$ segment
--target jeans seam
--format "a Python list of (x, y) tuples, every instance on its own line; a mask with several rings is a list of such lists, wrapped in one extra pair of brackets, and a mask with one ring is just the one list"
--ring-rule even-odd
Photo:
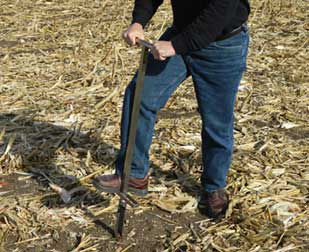
[[(143, 164), (145, 164), (147, 159), (147, 155), (144, 155)], [(151, 142), (152, 140), (151, 139), (153, 135), (152, 131), (149, 135), (151, 136), (149, 136), (150, 140)], [(148, 149), (148, 153), (146, 154), (149, 154), (150, 149)], [(147, 167), (148, 169), (149, 172), (149, 167)], [(145, 177), (145, 176), (143, 173), (144, 177)]]
[(246, 71), (246, 62), (247, 54), (246, 50), (248, 50), (247, 46), (248, 47), (249, 46), (247, 42), (247, 37), (249, 36), (248, 34), (248, 30), (245, 32), (240, 33), (242, 34), (242, 50), (241, 57), (242, 59), (240, 67), (240, 74)]

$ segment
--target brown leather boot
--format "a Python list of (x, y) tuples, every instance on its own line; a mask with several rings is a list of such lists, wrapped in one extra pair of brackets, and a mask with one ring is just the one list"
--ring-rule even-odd
[[(93, 185), (99, 190), (104, 192), (115, 193), (119, 192), (120, 191), (121, 181), (121, 177), (116, 174), (112, 174), (110, 175), (104, 175), (98, 176), (92, 180)], [(130, 178), (128, 184), (128, 191), (140, 196), (145, 196), (148, 192), (148, 180), (149, 176), (146, 176), (144, 179)]]
[(202, 192), (201, 198), (198, 205), (198, 210), (199, 208), (200, 213), (214, 219), (221, 217), (224, 215), (228, 207), (228, 203), (229, 199), (228, 200), (228, 195), (224, 189), (219, 189), (219, 190), (211, 192)]

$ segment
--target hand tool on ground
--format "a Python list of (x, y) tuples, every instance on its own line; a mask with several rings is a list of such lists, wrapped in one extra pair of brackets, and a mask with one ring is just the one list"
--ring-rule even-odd
[(147, 65), (148, 53), (153, 45), (145, 40), (138, 39), (137, 42), (142, 48), (139, 68), (137, 78), (132, 109), (130, 117), (130, 124), (128, 141), (125, 155), (124, 168), (122, 175), (120, 191), (121, 192), (117, 193), (120, 197), (117, 215), (117, 220), (115, 229), (115, 233), (116, 237), (121, 237), (123, 233), (123, 229), (125, 217), (125, 213), (127, 204), (133, 207), (138, 206), (137, 202), (133, 199), (127, 194), (128, 190), (128, 183), (130, 175), (131, 170), (131, 166), (136, 135), (138, 120), (140, 109), (141, 97), (144, 79), (145, 74)]

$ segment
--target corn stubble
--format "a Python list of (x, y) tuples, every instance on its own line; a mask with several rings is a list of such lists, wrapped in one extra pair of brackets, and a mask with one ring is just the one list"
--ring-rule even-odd
[[(123, 0), (115, 1), (10, 1), (0, 0), (0, 102), (0, 251), (52, 251), (100, 251), (104, 248), (111, 251), (141, 251), (143, 242), (138, 229), (130, 219), (127, 239), (122, 243), (116, 243), (103, 229), (93, 232), (101, 215), (114, 220), (113, 214), (117, 209), (118, 196), (106, 194), (99, 195), (90, 184), (90, 178), (104, 172), (112, 171), (115, 158), (119, 149), (119, 127), (123, 93), (138, 64), (138, 49), (127, 47), (121, 40), (121, 32), (130, 22), (132, 1)], [(150, 155), (152, 172), (149, 196), (139, 200), (140, 206), (136, 209), (129, 209), (129, 214), (135, 218), (155, 218), (163, 226), (171, 226), (172, 230), (155, 236), (156, 243), (150, 243), (148, 250), (153, 252), (158, 243), (158, 251), (308, 251), (308, 184), (309, 180), (308, 161), (308, 109), (309, 105), (308, 88), (308, 5), (306, 0), (252, 1), (252, 14), (249, 22), (251, 38), (248, 68), (240, 87), (237, 103), (235, 107), (235, 151), (232, 166), (229, 173), (227, 189), (232, 199), (224, 220), (213, 222), (198, 215), (196, 208), (199, 189), (198, 182), (201, 172), (200, 129), (201, 125), (191, 80), (186, 81), (173, 95), (159, 115)], [(147, 38), (156, 39), (171, 22), (170, 6), (166, 2), (150, 23), (146, 33)], [(61, 233), (67, 229), (70, 234), (62, 241)], [(185, 225), (181, 219), (192, 218), (192, 223)], [(73, 232), (70, 225), (81, 228), (81, 232)], [(67, 247), (57, 247), (60, 242), (68, 243)]]

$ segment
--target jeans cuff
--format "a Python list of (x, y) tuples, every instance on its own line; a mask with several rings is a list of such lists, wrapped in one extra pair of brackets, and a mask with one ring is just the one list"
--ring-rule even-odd
[(225, 187), (226, 186), (221, 187), (211, 186), (212, 185), (207, 186), (207, 185), (203, 187), (203, 190), (206, 192), (212, 192), (216, 191), (220, 189), (224, 189)]
[(132, 177), (138, 179), (144, 179), (147, 175), (142, 174), (137, 172), (133, 170), (131, 170), (130, 177)]
[[(140, 179), (144, 179), (147, 175), (142, 174), (132, 169), (131, 168), (130, 177)], [(122, 176), (123, 168), (117, 161), (115, 164), (115, 172), (118, 176)]]

